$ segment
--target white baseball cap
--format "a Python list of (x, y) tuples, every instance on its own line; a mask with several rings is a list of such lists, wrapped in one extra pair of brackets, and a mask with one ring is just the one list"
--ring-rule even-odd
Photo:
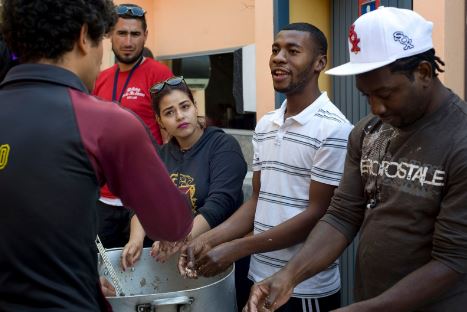
[(411, 56), (425, 52), (433, 48), (432, 37), (432, 31), (433, 23), (424, 19), (424, 18), (412, 10), (389, 7), (379, 7), (378, 9), (362, 15), (350, 27), (348, 40), (349, 48), (350, 62), (333, 68), (325, 72), (327, 74), (340, 76), (360, 74), (385, 66), (399, 59)]

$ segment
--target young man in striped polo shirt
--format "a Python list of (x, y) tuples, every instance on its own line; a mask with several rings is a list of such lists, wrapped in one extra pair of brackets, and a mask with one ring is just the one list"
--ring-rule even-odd
[[(231, 218), (219, 226), (196, 239), (187, 248), (188, 268), (193, 269), (200, 275), (212, 275), (221, 271), (236, 260), (251, 254), (249, 277), (253, 282), (258, 282), (272, 275), (286, 265), (290, 258), (299, 250), (310, 231), (326, 211), (335, 188), (339, 183), (343, 169), (348, 136), (353, 126), (331, 102), (325, 92), (321, 92), (318, 85), (319, 74), (326, 66), (327, 41), (323, 33), (313, 25), (302, 23), (295, 23), (286, 26), (278, 33), (272, 46), (272, 53), (269, 62), (275, 90), (286, 95), (286, 99), (280, 108), (265, 115), (257, 124), (253, 138), (254, 151), (253, 170), (253, 195)], [(322, 272), (298, 285), (293, 292), (292, 298), (280, 311), (328, 311), (340, 307), (340, 279), (338, 265), (336, 261)], [(182, 272), (185, 264), (182, 256), (181, 266)], [(253, 230), (255, 235), (244, 236)]]

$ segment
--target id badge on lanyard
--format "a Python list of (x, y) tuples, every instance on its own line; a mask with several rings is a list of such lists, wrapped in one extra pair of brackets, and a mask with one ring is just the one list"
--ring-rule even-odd
[(125, 91), (131, 78), (133, 74), (137, 68), (141, 63), (143, 59), (142, 55), (135, 64), (130, 71), (121, 91), (120, 95), (117, 101), (117, 92), (118, 78), (120, 70), (119, 69), (117, 65), (117, 67), (114, 78), (113, 88), (112, 95), (112, 101), (116, 101), (119, 103), (120, 104)]

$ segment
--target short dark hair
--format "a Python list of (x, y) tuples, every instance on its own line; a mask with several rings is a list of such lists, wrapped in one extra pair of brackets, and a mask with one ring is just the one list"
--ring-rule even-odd
[(327, 53), (327, 46), (328, 48), (327, 40), (324, 34), (320, 29), (313, 25), (308, 23), (301, 22), (297, 23), (292, 23), (285, 26), (280, 30), (291, 30), (307, 32), (309, 33), (312, 40), (314, 40), (313, 44), (318, 48), (318, 52), (322, 55), (326, 55)]
[(391, 72), (400, 72), (406, 75), (409, 79), (413, 81), (414, 77), (413, 72), (422, 61), (426, 61), (430, 63), (432, 68), (432, 77), (437, 77), (439, 72), (444, 72), (444, 70), (440, 67), (446, 65), (435, 53), (435, 49), (431, 49), (425, 52), (411, 56), (399, 59), (392, 63), (388, 65)]
[[(146, 18), (144, 13), (143, 16), (137, 16), (133, 15), (129, 12), (125, 13), (127, 14), (122, 14), (118, 15), (119, 18), (128, 19), (136, 19), (141, 21), (143, 30), (146, 31), (147, 29), (147, 23)], [(142, 10), (144, 9), (135, 4), (129, 3), (123, 3), (125, 4), (120, 4), (117, 6), (121, 6), (134, 7), (141, 8)]]
[(19, 58), (21, 63), (26, 62), (34, 62), (43, 58), (55, 60), (60, 58), (67, 52), (71, 51), (80, 34), (81, 26), (87, 25), (88, 36), (93, 43), (97, 45), (110, 30), (116, 22), (116, 15), (112, 0), (3, 0), (2, 23), (2, 32), (9, 47)]

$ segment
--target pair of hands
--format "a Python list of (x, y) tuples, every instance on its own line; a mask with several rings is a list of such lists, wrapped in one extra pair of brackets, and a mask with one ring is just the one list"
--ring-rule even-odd
[[(190, 235), (182, 241), (175, 242), (161, 241), (155, 241), (152, 246), (150, 254), (156, 261), (163, 263), (168, 260), (171, 256), (179, 251), (186, 243), (190, 239)], [(129, 268), (133, 267), (140, 258), (142, 253), (143, 247), (143, 240), (137, 239), (132, 239), (125, 245), (122, 251), (121, 258), (121, 266), (124, 271)]]
[[(152, 246), (151, 255), (156, 261), (163, 262), (167, 261), (172, 255), (180, 251), (180, 255), (178, 263), (178, 269), (181, 275), (186, 278), (196, 278), (199, 276), (214, 276), (224, 271), (236, 260), (234, 256), (235, 246), (230, 242), (218, 245), (214, 249), (202, 235), (197, 238), (190, 241), (190, 235), (185, 240), (177, 242), (158, 241), (154, 242)], [(125, 270), (134, 266), (136, 262), (140, 259), (143, 248), (143, 240), (133, 239), (126, 244), (122, 252), (121, 259), (122, 270)], [(105, 277), (100, 277), (101, 289), (105, 297), (116, 295), (114, 286)]]
[[(181, 250), (178, 264), (178, 268), (181, 275), (186, 278), (197, 278), (198, 276), (214, 276), (224, 271), (236, 260), (231, 260), (231, 247), (228, 243), (220, 245), (213, 249), (202, 239), (196, 239), (190, 242), (186, 240), (178, 242), (155, 242), (152, 247), (151, 254), (157, 261), (164, 262), (175, 253)], [(130, 242), (125, 247), (122, 253), (122, 268), (125, 269), (133, 266), (140, 258), (143, 247), (143, 242), (134, 241)], [(115, 288), (104, 276), (100, 277), (101, 290), (106, 297), (116, 296)]]
[(178, 268), (181, 275), (188, 278), (196, 278), (199, 276), (211, 277), (221, 273), (227, 269), (236, 259), (234, 257), (234, 248), (233, 244), (229, 242), (227, 243), (221, 244), (213, 248), (207, 240), (200, 236), (182, 247), (178, 264)]
[[(153, 243), (150, 254), (158, 261), (163, 263), (174, 254), (179, 251), (189, 238), (188, 236), (185, 240), (178, 242), (157, 241)], [(123, 270), (133, 267), (140, 258), (142, 253), (144, 240), (136, 239), (132, 239), (124, 246), (121, 256), (121, 265)], [(111, 282), (101, 275), (100, 280), (101, 290), (105, 297), (113, 297), (117, 295), (114, 287)]]

